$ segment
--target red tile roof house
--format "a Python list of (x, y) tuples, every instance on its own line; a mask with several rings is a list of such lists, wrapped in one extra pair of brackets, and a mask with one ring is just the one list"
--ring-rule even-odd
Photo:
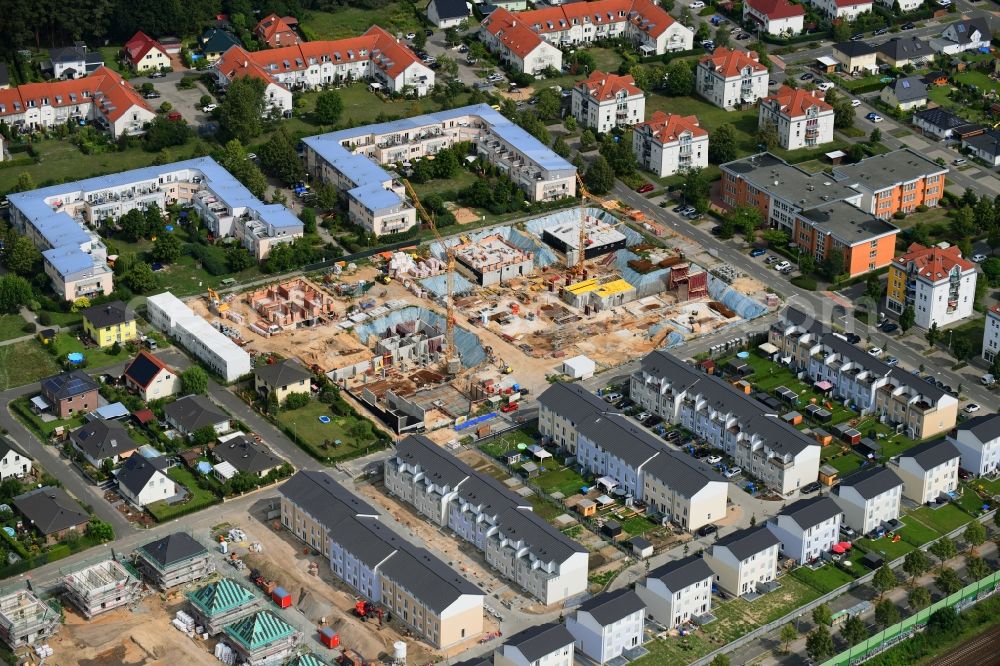
[(764, 31), (771, 35), (780, 36), (797, 35), (801, 33), (804, 27), (805, 10), (801, 5), (793, 4), (787, 0), (744, 0), (743, 7), (743, 15), (744, 21), (750, 21), (762, 27)]
[(279, 17), (273, 13), (260, 21), (254, 29), (254, 33), (261, 43), (265, 44), (270, 48), (277, 48), (296, 45), (300, 43), (300, 38), (291, 25), (297, 25), (297, 20), (291, 17)]
[(172, 69), (167, 48), (144, 33), (139, 31), (129, 40), (125, 44), (123, 48), (126, 59), (132, 69), (137, 73), (162, 69)]

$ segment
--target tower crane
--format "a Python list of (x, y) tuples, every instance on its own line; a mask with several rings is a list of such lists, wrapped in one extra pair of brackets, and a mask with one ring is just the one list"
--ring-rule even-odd
[(446, 281), (447, 285), (446, 304), (446, 325), (445, 340), (446, 344), (445, 367), (446, 373), (451, 376), (457, 375), (461, 367), (461, 362), (455, 343), (455, 317), (453, 300), (454, 280), (454, 275), (456, 268), (456, 260), (454, 250), (445, 243), (436, 226), (434, 218), (423, 206), (410, 182), (405, 177), (402, 181), (407, 192), (413, 201), (416, 209), (420, 215), (428, 225), (437, 241), (444, 247), (447, 259), (446, 266)]
[(579, 243), (579, 257), (577, 262), (571, 271), (575, 276), (581, 277), (584, 271), (585, 262), (586, 236), (586, 200), (590, 200), (609, 211), (619, 209), (617, 202), (597, 196), (592, 193), (587, 189), (578, 171), (576, 175), (578, 189), (581, 195), (580, 212)]

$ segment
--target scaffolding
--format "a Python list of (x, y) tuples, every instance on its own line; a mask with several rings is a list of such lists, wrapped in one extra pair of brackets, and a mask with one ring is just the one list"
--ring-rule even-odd
[(0, 597), (0, 639), (12, 650), (31, 645), (39, 641), (43, 641), (57, 632), (60, 622), (60, 614), (46, 603), (40, 600), (28, 590), (20, 590)]
[(89, 620), (95, 616), (121, 606), (127, 605), (138, 599), (140, 592), (140, 581), (137, 573), (133, 574), (127, 567), (111, 558), (65, 576), (63, 580), (66, 591), (66, 598)]

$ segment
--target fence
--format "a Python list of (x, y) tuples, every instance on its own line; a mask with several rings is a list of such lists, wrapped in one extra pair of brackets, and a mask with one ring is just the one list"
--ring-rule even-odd
[[(768, 633), (777, 629), (820, 605), (870, 581), (876, 575), (874, 570), (796, 609), (785, 616), (751, 631), (732, 642), (711, 652), (700, 659), (692, 662), (689, 666), (707, 666), (715, 656), (733, 651)], [(963, 533), (967, 525), (963, 525), (952, 532), (927, 543), (919, 548), (926, 551), (937, 539), (946, 537), (954, 539)], [(821, 666), (844, 666), (850, 664), (851, 660), (826, 662)], [(996, 513), (996, 508), (977, 519), (983, 524)], [(905, 556), (888, 563), (891, 569), (902, 565)], [(871, 638), (864, 645), (871, 645)], [(935, 610), (941, 607), (935, 603)], [(951, 599), (956, 595), (952, 595), (946, 599)], [(881, 631), (877, 636), (886, 633)], [(840, 659), (841, 655), (834, 659)]]

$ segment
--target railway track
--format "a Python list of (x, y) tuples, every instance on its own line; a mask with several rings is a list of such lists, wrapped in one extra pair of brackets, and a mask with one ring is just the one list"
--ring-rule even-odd
[(1000, 666), (1000, 625), (983, 634), (976, 636), (935, 661), (931, 662), (930, 666)]

